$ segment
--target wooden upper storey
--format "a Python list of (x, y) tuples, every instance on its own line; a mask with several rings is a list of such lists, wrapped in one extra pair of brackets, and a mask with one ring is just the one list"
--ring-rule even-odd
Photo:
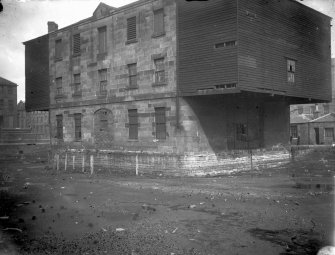
[(304, 98), (308, 100), (326, 101), (331, 99), (330, 48), (330, 18), (318, 12), (295, 1), (255, 0), (212, 0), (204, 2), (194, 2), (178, 1), (178, 27), (177, 31), (178, 47), (178, 83), (182, 95), (195, 95), (212, 93), (232, 93), (242, 91), (248, 91), (284, 95), (294, 98)]

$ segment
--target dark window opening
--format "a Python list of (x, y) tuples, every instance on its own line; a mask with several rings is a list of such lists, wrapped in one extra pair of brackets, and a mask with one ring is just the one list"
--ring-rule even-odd
[(228, 83), (230, 84), (225, 84), (215, 85), (215, 88), (218, 89), (227, 89), (236, 88), (236, 83)]
[(165, 113), (166, 111), (165, 107), (157, 107), (159, 108), (155, 108), (155, 119), (156, 135), (156, 139), (160, 139), (162, 140), (166, 139), (166, 118)]
[(99, 53), (106, 53), (107, 51), (107, 33), (106, 26), (99, 28), (98, 29), (98, 47)]
[(224, 48), (233, 47), (237, 45), (237, 41), (234, 40), (232, 41), (223, 42), (215, 44), (215, 48)]
[(129, 111), (128, 109), (129, 126), (129, 139), (137, 140), (138, 138), (138, 116), (137, 109), (130, 109)]
[(82, 136), (81, 127), (81, 121), (82, 115), (80, 113), (76, 113), (77, 114), (74, 114), (75, 130), (75, 139), (76, 141), (81, 140)]
[(101, 131), (107, 131), (108, 129), (108, 112), (105, 110), (101, 110), (99, 113), (100, 130)]
[(63, 94), (62, 81), (62, 77), (59, 77), (55, 79), (56, 87), (56, 95), (58, 95), (58, 96)]
[(75, 74), (73, 75), (74, 83), (74, 93), (77, 94), (81, 92), (81, 79), (80, 74)]
[(62, 41), (63, 40), (59, 39), (55, 41), (55, 57), (56, 61), (57, 59), (61, 59), (62, 57)]
[(293, 83), (295, 82), (295, 74), (296, 66), (296, 62), (295, 60), (287, 59), (287, 76), (288, 82)]
[(332, 138), (333, 140), (334, 136), (334, 128), (325, 128), (325, 137), (330, 138)]
[(236, 125), (236, 139), (240, 141), (247, 141), (247, 125), (245, 124), (239, 123), (237, 124)]
[(56, 119), (57, 125), (56, 123), (57, 128), (56, 133), (57, 131), (56, 135), (56, 138), (59, 139), (63, 139), (63, 116), (61, 115), (56, 115)]
[(156, 34), (156, 36), (164, 34), (164, 9), (160, 9), (155, 11), (154, 12), (154, 37)]
[(329, 105), (323, 105), (324, 110), (324, 114), (328, 114), (329, 112)]
[(291, 137), (294, 138), (298, 138), (298, 131), (297, 126), (291, 126), (290, 129), (291, 133)]

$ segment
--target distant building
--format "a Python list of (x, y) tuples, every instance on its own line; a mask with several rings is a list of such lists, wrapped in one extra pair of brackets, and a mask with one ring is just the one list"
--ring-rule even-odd
[(335, 61), (334, 57), (331, 61), (332, 92), (332, 101), (329, 103), (307, 104), (291, 105), (290, 110), (290, 120), (291, 138), (294, 140), (299, 137), (300, 144), (332, 144), (335, 140), (334, 136), (335, 124), (334, 120), (335, 108)]
[[(52, 145), (98, 149), (168, 153), (180, 156), (197, 153), (218, 153), (237, 150), (268, 148), (278, 144), (288, 144), (290, 139), (289, 125), (289, 104), (308, 103), (328, 103), (331, 99), (330, 18), (295, 1), (256, 1), (214, 0), (203, 2), (179, 0), (141, 0), (119, 8), (100, 3), (91, 17), (61, 29), (53, 22), (48, 23), (48, 34), (24, 43), (26, 47), (27, 105), (33, 109), (50, 109)], [(44, 95), (49, 95), (49, 102), (35, 95), (42, 88)], [(32, 63), (49, 66), (41, 72)]]
[(17, 120), (16, 115), (17, 117), (17, 87), (18, 85), (12, 82), (1, 77), (0, 78), (0, 128), (15, 128), (17, 124)]

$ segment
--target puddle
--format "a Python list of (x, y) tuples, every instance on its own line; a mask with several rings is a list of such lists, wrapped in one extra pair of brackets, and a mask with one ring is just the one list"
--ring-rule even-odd
[(311, 183), (296, 183), (294, 186), (294, 188), (301, 189), (315, 190), (320, 191), (324, 191), (328, 192), (334, 190), (334, 186), (333, 184), (329, 184)]
[(251, 234), (251, 235), (265, 241), (268, 241), (283, 247), (284, 251), (279, 254), (284, 255), (293, 255), (291, 254), (300, 255), (313, 255), (317, 254), (317, 252), (322, 246), (322, 242), (320, 241), (320, 237), (317, 233), (309, 231), (303, 230), (294, 230), (290, 229), (276, 230), (270, 230), (264, 229), (254, 228), (247, 231)]

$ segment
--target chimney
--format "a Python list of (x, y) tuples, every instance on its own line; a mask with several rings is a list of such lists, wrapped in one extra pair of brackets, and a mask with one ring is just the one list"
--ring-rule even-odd
[(58, 24), (52, 21), (48, 21), (47, 25), (48, 23), (48, 33), (54, 32), (54, 31), (58, 30)]

